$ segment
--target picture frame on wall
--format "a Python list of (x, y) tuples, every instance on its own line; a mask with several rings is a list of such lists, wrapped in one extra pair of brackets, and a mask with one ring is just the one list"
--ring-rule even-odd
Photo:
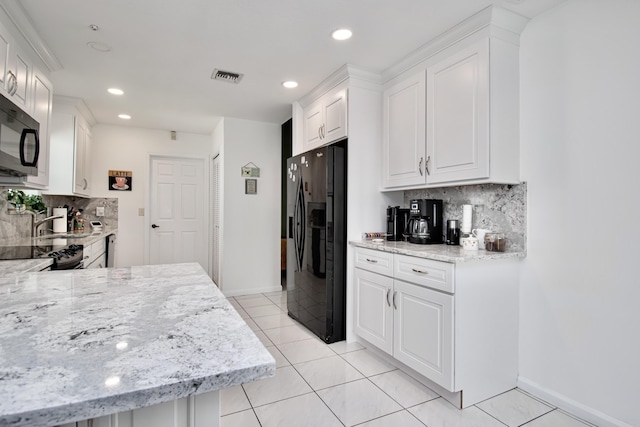
[(257, 179), (246, 179), (245, 182), (245, 194), (249, 194), (253, 195), (257, 194)]
[(127, 171), (109, 170), (108, 177), (108, 190), (111, 191), (115, 190), (120, 191), (132, 191), (132, 171)]

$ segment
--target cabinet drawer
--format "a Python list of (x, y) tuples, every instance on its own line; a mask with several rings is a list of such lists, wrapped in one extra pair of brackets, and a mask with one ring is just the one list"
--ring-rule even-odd
[(449, 263), (396, 254), (394, 260), (394, 269), (393, 274), (394, 278), (408, 282), (451, 293), (454, 293), (454, 265)]
[(393, 254), (364, 248), (356, 248), (355, 253), (355, 266), (362, 269), (389, 276), (393, 276)]

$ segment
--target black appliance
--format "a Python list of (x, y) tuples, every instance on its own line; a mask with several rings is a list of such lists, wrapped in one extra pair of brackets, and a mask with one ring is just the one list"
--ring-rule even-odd
[(447, 220), (446, 237), (446, 244), (451, 245), (459, 245), (460, 232), (459, 225), (459, 220)]
[(415, 199), (410, 201), (410, 216), (407, 228), (407, 234), (409, 234), (409, 242), (419, 244), (442, 244), (444, 231), (442, 222), (443, 208), (443, 201), (436, 199)]
[(406, 208), (401, 208), (398, 206), (393, 207), (389, 206), (386, 213), (387, 229), (387, 235), (386, 237), (388, 241), (400, 241), (405, 240), (403, 236), (405, 232), (406, 226), (409, 219), (409, 214), (410, 210)]
[(39, 123), (5, 97), (0, 94), (0, 176), (22, 176), (38, 174), (38, 163), (40, 148), (38, 135), (39, 131)]
[(83, 245), (72, 244), (65, 248), (58, 251), (51, 252), (47, 256), (53, 259), (53, 263), (51, 266), (51, 270), (58, 270), (81, 269), (83, 268)]
[(4, 246), (0, 248), (0, 260), (30, 259), (41, 258), (52, 258), (51, 270), (57, 270), (78, 269), (83, 268), (83, 245), (72, 244), (64, 247), (59, 246), (55, 246), (51, 244), (44, 244), (42, 245)]
[(287, 208), (288, 226), (286, 283), (288, 314), (326, 342), (331, 343), (345, 339), (346, 331), (346, 166), (346, 141), (337, 143), (287, 159)]

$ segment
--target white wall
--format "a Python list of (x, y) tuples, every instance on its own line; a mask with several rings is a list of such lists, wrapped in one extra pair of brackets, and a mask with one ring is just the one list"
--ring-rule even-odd
[[(212, 155), (213, 147), (211, 136), (178, 132), (176, 141), (171, 141), (169, 131), (99, 124), (92, 128), (92, 197), (118, 197), (119, 212), (118, 217), (119, 230), (117, 244), (117, 266), (122, 267), (144, 264), (145, 244), (145, 217), (139, 215), (139, 208), (145, 208), (148, 196), (149, 158), (150, 154), (205, 158), (205, 174), (208, 176), (209, 163), (206, 159)], [(133, 186), (130, 192), (108, 191), (108, 170), (133, 170)], [(206, 191), (210, 188), (207, 184)]]
[[(225, 118), (214, 132), (214, 143), (222, 153), (224, 191), (223, 198), (223, 219), (224, 223), (221, 256), (221, 289), (226, 296), (276, 291), (281, 290), (280, 277), (280, 233), (281, 189), (280, 184), (281, 154), (281, 125), (275, 124)], [(241, 175), (241, 167), (252, 162), (260, 168), (260, 176), (257, 180), (257, 195), (245, 195), (245, 179)]]
[(636, 0), (573, 0), (531, 21), (521, 38), (521, 154), (522, 176), (528, 183), (528, 254), (523, 263), (521, 280), (520, 357), (520, 386), (600, 425), (640, 425), (640, 413), (637, 400), (640, 381), (640, 341), (638, 337), (640, 322), (640, 282), (637, 265), (640, 260), (640, 193), (639, 189), (640, 129), (640, 3)]

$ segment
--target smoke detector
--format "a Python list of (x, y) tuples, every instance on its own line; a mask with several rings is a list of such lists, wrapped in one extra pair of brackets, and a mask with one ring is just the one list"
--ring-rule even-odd
[(242, 79), (244, 74), (227, 71), (222, 70), (218, 69), (214, 69), (211, 77), (213, 80), (217, 80), (224, 81), (230, 83), (239, 84)]

